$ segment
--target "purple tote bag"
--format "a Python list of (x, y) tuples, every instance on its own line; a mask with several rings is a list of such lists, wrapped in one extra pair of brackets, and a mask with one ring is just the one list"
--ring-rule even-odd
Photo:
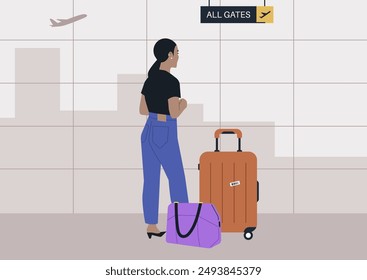
[(201, 247), (206, 248), (210, 248), (221, 243), (221, 227), (220, 218), (214, 205), (209, 203), (171, 203), (168, 207), (166, 241), (169, 243), (184, 245)]

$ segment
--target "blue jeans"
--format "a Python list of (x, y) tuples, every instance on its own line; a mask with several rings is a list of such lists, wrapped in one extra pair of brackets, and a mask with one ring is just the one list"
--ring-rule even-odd
[(188, 202), (186, 182), (181, 156), (177, 135), (177, 120), (167, 116), (167, 122), (157, 121), (157, 113), (150, 113), (141, 135), (144, 183), (143, 188), (143, 201), (144, 219), (147, 224), (158, 224), (160, 177), (161, 165), (163, 168), (169, 181), (170, 197), (172, 202)]

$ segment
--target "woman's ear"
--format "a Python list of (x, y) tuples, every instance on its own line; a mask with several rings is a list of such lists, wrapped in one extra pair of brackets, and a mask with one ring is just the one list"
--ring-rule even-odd
[(173, 55), (175, 55), (171, 52), (168, 53), (168, 58), (173, 59)]

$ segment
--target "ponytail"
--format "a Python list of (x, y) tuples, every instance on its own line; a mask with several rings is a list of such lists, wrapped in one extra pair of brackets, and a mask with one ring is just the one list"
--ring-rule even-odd
[(156, 61), (151, 67), (148, 73), (148, 77), (152, 76), (159, 71), (160, 66), (161, 62), (157, 60)]

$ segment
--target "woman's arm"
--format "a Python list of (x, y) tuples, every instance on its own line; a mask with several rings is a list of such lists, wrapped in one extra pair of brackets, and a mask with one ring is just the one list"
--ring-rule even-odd
[(139, 111), (141, 115), (148, 115), (149, 113), (149, 111), (146, 103), (145, 96), (143, 95), (141, 95), (140, 105), (139, 107)]
[(184, 99), (180, 99), (177, 97), (171, 97), (168, 101), (170, 115), (172, 118), (176, 118), (180, 116), (182, 112), (186, 109), (187, 105), (187, 101)]

